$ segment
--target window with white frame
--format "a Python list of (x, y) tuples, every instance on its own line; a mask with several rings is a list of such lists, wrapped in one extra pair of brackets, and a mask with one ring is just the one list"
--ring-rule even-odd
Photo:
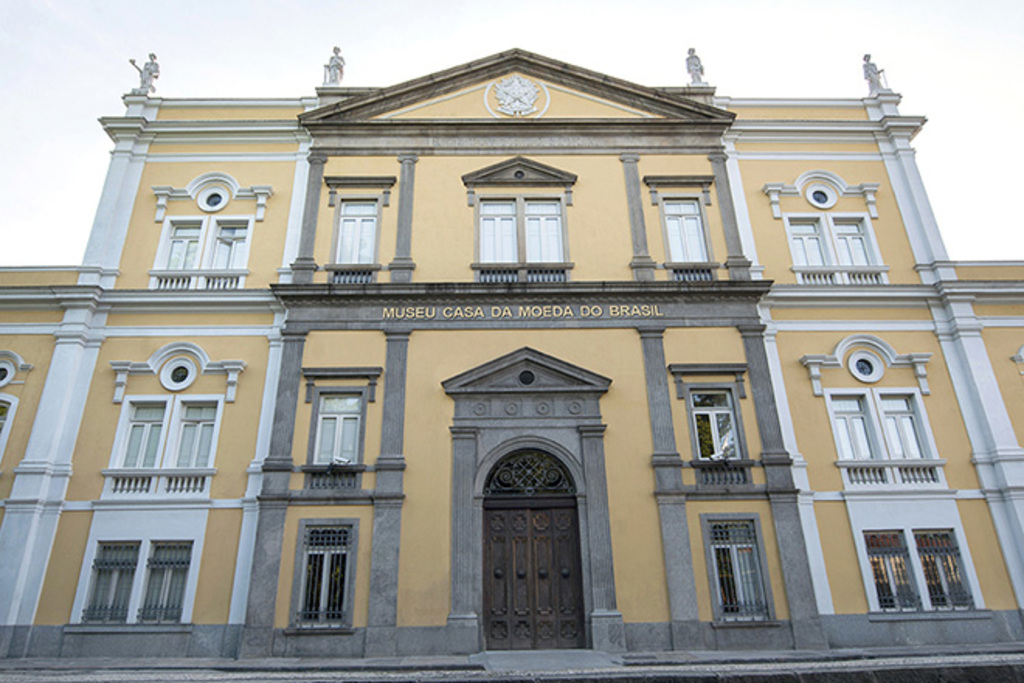
[(877, 248), (872, 237), (869, 220), (866, 216), (837, 216), (829, 213), (812, 216), (790, 215), (786, 218), (794, 266), (877, 266), (881, 261)]
[(756, 526), (753, 519), (717, 520), (704, 520), (710, 578), (714, 581), (715, 613), (717, 619), (727, 621), (757, 621), (770, 619), (770, 615)]
[(207, 216), (203, 217), (171, 217), (164, 221), (163, 237), (151, 273), (151, 289), (234, 289), (243, 286), (247, 265), (252, 227), (252, 217)]
[(378, 225), (378, 201), (342, 200), (339, 212), (339, 223), (336, 260), (337, 264), (375, 264), (376, 257), (375, 250)]
[(506, 200), (480, 200), (479, 205), (479, 262), (484, 263), (562, 263), (565, 259), (562, 202), (557, 199), (544, 200), (519, 198)]
[[(870, 566), (878, 609), (885, 611), (903, 611), (973, 609), (974, 603), (955, 536), (950, 529), (928, 530), (916, 529), (912, 531), (916, 553), (910, 553), (903, 530), (865, 531), (864, 536), (865, 548)], [(915, 576), (923, 579), (926, 591), (922, 597), (918, 589), (919, 580)]]
[(300, 558), (301, 574), (296, 619), (300, 625), (346, 625), (351, 623), (350, 597), (354, 557), (354, 528), (348, 525), (311, 526), (305, 526)]
[(130, 598), (139, 555), (139, 542), (118, 542), (116, 543), (100, 543), (93, 562), (92, 576), (87, 603), (82, 615), (82, 621), (89, 622), (124, 623), (127, 621)]
[(873, 389), (860, 392), (833, 390), (827, 393), (837, 451), (841, 460), (905, 460), (937, 457), (927, 426), (924, 410), (918, 391), (891, 389)]
[[(9, 404), (4, 401), (0, 401), (0, 437), (2, 437), (4, 433), (8, 413), (9, 409)], [(2, 451), (0, 451), (0, 455), (2, 455)]]
[(147, 565), (147, 574), (142, 605), (139, 610), (138, 622), (177, 623), (181, 621), (186, 588), (192, 553), (192, 541), (181, 541), (179, 542), (153, 542), (150, 547), (150, 555)]
[(314, 448), (313, 464), (325, 465), (357, 463), (360, 459), (361, 422), (363, 410), (363, 396), (359, 394), (351, 395), (345, 394), (322, 393), (320, 397), (318, 408), (316, 441)]
[(220, 397), (178, 397), (169, 398), (129, 398), (125, 401), (123, 424), (119, 438), (120, 448), (116, 448), (112, 466), (116, 468), (131, 469), (177, 468), (182, 469), (202, 469), (211, 467), (214, 458), (220, 415)]
[(709, 256), (699, 199), (664, 199), (662, 205), (668, 261), (676, 263), (697, 262), (708, 262)]
[(698, 458), (702, 460), (730, 460), (740, 457), (737, 440), (736, 417), (731, 392), (724, 390), (692, 390), (689, 395), (689, 407), (692, 417)]

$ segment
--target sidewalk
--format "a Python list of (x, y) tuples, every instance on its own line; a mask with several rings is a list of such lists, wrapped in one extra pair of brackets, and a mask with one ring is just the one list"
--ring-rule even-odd
[(571, 681), (743, 683), (817, 683), (847, 681), (878, 683), (949, 681), (990, 681), (1024, 683), (1024, 643), (1011, 645), (964, 647), (957, 651), (938, 647), (853, 649), (822, 651), (703, 651), (612, 654), (590, 650), (502, 652), (487, 652), (466, 656), (441, 656), (365, 659), (217, 659), (163, 658), (158, 660), (99, 658), (65, 659), (0, 659), (0, 681), (16, 683), (58, 682), (79, 683), (163, 682), (352, 681), (377, 681), (391, 683), (442, 681), (446, 683), (497, 681), (508, 683)]

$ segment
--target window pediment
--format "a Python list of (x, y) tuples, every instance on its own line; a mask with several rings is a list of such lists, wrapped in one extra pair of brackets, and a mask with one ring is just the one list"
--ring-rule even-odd
[(556, 392), (605, 393), (612, 380), (530, 348), (525, 347), (517, 351), (489, 362), (442, 382), (442, 386), (449, 395), (496, 393), (533, 393)]

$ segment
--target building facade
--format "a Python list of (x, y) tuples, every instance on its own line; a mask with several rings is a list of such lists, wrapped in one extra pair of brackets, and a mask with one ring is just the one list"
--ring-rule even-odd
[(949, 262), (909, 145), (925, 119), (898, 113), (899, 95), (874, 84), (868, 98), (777, 100), (719, 97), (710, 86), (648, 88), (516, 49), (383, 89), (343, 88), (335, 76), (310, 99), (166, 100), (142, 91), (125, 96), (126, 115), (101, 119), (115, 147), (83, 264), (78, 269), (0, 269), (0, 650), (5, 656), (377, 656), (470, 653), (486, 649), (590, 648), (614, 652), (744, 648), (819, 649), (894, 644), (1021, 641), (1024, 592), (1024, 413), (1024, 264)]

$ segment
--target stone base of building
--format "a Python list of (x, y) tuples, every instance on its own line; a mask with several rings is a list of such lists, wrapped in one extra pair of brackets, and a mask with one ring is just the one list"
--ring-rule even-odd
[[(61, 626), (0, 626), (0, 652), (5, 658), (32, 657), (198, 657), (221, 658), (252, 657), (326, 657), (359, 658), (366, 656), (366, 629), (274, 629), (261, 652), (242, 647), (243, 627), (236, 625), (141, 625), (121, 626), (69, 625)], [(820, 619), (830, 649), (899, 646), (920, 646), (986, 644), (1024, 642), (1024, 620), (1018, 611), (975, 611), (911, 614), (831, 615)], [(786, 650), (795, 648), (792, 625), (789, 621), (675, 624), (663, 623), (628, 623), (624, 625), (624, 647), (628, 652), (651, 652), (717, 650)], [(395, 656), (462, 655), (483, 650), (483, 645), (471, 646), (464, 628), (456, 624), (440, 627), (403, 627), (393, 629)]]

